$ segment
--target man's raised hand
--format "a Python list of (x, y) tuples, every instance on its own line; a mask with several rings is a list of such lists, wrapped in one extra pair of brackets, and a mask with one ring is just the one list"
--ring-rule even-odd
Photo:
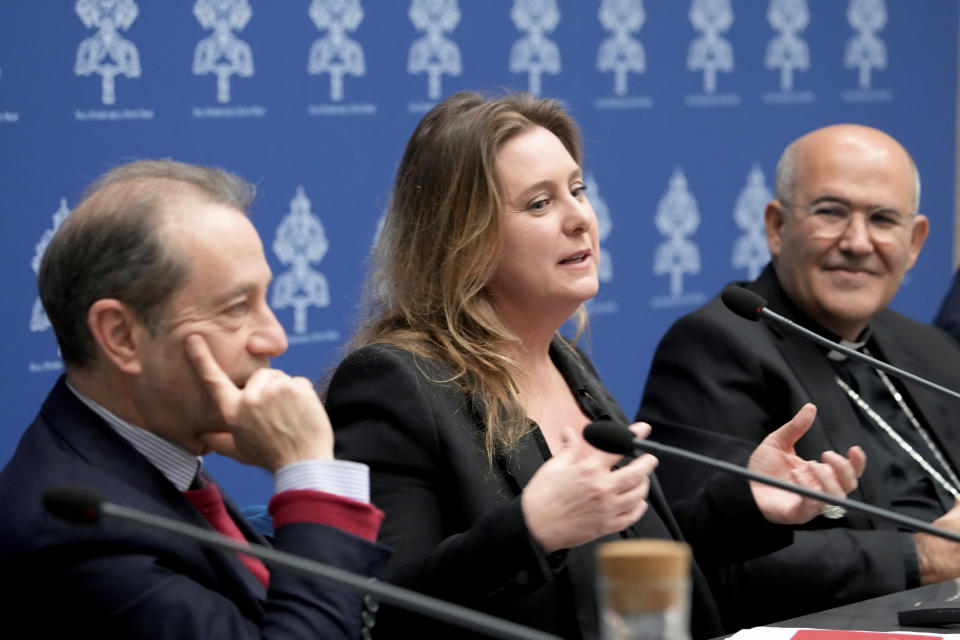
[(272, 472), (290, 463), (308, 459), (333, 459), (333, 436), (330, 422), (311, 382), (304, 377), (292, 377), (279, 370), (267, 368), (258, 369), (240, 389), (219, 366), (202, 335), (193, 334), (185, 339), (185, 349), (188, 359), (208, 392), (226, 430), (211, 431), (206, 441), (213, 450), (244, 463), (264, 468)]

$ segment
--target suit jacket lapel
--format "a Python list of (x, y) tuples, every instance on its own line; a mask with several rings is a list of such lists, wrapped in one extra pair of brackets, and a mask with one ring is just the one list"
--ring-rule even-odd
[[(140, 503), (126, 505), (211, 530), (212, 526), (170, 482), (167, 478), (70, 391), (61, 379), (44, 404), (42, 412), (49, 426), (90, 465), (115, 478), (117, 482), (138, 493), (140, 497)], [(204, 550), (223, 591), (239, 601), (246, 599), (252, 607), (261, 607), (251, 595), (260, 598), (265, 596), (265, 589), (235, 554), (212, 550)], [(244, 520), (234, 505), (225, 498), (228, 510), (249, 540), (263, 540)], [(246, 588), (238, 589), (241, 584)]]
[(115, 478), (118, 482), (141, 494), (143, 501), (142, 505), (130, 505), (140, 507), (146, 504), (153, 504), (153, 511), (167, 516), (185, 519), (194, 524), (201, 524), (205, 521), (174, 486), (151, 464), (125, 440), (107, 425), (69, 390), (62, 378), (43, 405), (42, 413), (46, 421), (62, 440), (75, 450), (79, 456), (93, 467)]
[[(624, 531), (607, 535), (570, 553), (566, 561), (575, 602), (579, 604), (577, 613), (582, 625), (595, 625), (598, 615), (594, 600), (593, 582), (596, 574), (595, 561), (596, 544), (628, 538), (653, 538), (682, 540), (683, 536), (663, 494), (656, 477), (653, 473), (647, 500), (649, 505), (646, 514), (636, 523)], [(584, 411), (591, 420), (612, 420), (625, 425), (629, 422), (619, 406), (600, 382), (598, 376), (586, 359), (562, 342), (560, 338), (555, 338), (551, 346), (551, 356)], [(706, 586), (695, 565), (693, 578), (699, 582), (698, 596)], [(614, 466), (619, 467), (629, 463), (634, 457), (626, 456)]]
[(547, 458), (542, 449), (546, 445), (541, 434), (538, 429), (529, 434), (518, 446), (508, 453), (498, 456), (496, 461), (507, 483), (511, 488), (515, 496), (519, 496), (536, 471), (542, 466)]

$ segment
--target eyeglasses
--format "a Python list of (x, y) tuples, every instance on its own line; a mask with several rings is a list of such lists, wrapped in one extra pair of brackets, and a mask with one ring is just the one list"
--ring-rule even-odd
[(864, 217), (865, 226), (872, 241), (879, 243), (888, 243), (901, 239), (913, 215), (903, 213), (894, 209), (880, 209), (869, 212), (852, 209), (844, 203), (833, 201), (825, 201), (804, 205), (793, 205), (789, 203), (783, 203), (786, 208), (792, 209), (797, 208), (805, 212), (808, 220), (818, 238), (835, 239), (845, 235), (858, 211)]

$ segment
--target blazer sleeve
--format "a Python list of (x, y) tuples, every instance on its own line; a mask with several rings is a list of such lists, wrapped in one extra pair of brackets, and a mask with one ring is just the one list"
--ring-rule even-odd
[[(667, 333), (656, 350), (637, 417), (654, 424), (652, 438), (743, 465), (752, 450), (768, 433), (785, 423), (809, 397), (761, 325), (747, 325), (730, 314), (747, 328), (734, 326), (712, 305), (680, 319)], [(851, 529), (817, 517), (805, 526), (796, 528), (792, 545), (746, 562), (732, 564), (720, 572), (720, 589), (715, 590), (729, 614), (738, 608), (737, 603), (749, 603), (769, 620), (790, 617), (798, 612), (822, 609), (907, 588), (906, 572), (899, 534), (895, 529)], [(671, 505), (686, 501), (711, 480), (712, 471), (664, 460), (657, 471)], [(700, 545), (716, 544), (698, 532), (690, 532)], [(697, 429), (711, 431), (707, 436), (698, 435)]]
[[(669, 506), (685, 539), (690, 545), (700, 565), (706, 570), (757, 557), (783, 548), (794, 542), (793, 528), (773, 524), (767, 521), (757, 506), (747, 480), (720, 472), (709, 476), (701, 490), (689, 497), (675, 500)], [(688, 470), (695, 465), (685, 463)]]
[[(37, 534), (47, 541), (39, 550), (20, 559), (20, 569), (13, 568), (8, 576), (18, 575), (24, 579), (4, 587), (5, 601), (13, 606), (38, 635), (59, 634), (68, 629), (83, 629), (99, 637), (160, 639), (221, 637), (238, 639), (312, 637), (351, 639), (359, 637), (364, 627), (365, 595), (281, 570), (273, 570), (265, 599), (245, 568), (220, 551), (208, 550), (165, 533), (114, 523), (105, 523), (79, 535), (60, 536), (56, 527)], [(326, 525), (300, 523), (278, 527), (274, 547), (305, 558), (372, 577), (381, 573), (389, 553), (374, 544)]]
[(550, 569), (542, 551), (529, 534), (523, 518), (519, 497), (504, 495), (476, 514), (477, 504), (464, 493), (482, 493), (481, 487), (496, 480), (490, 471), (467, 395), (441, 382), (445, 372), (399, 348), (375, 345), (350, 354), (334, 373), (326, 395), (326, 406), (335, 428), (337, 456), (366, 463), (371, 471), (371, 500), (386, 513), (379, 540), (394, 551), (386, 578), (403, 586), (489, 611), (492, 599), (510, 599), (524, 595), (550, 578)]

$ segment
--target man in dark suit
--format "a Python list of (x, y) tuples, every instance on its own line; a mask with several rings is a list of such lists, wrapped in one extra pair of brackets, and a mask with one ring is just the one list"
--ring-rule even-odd
[[(805, 458), (827, 449), (844, 450), (854, 443), (864, 446), (869, 464), (851, 497), (960, 531), (960, 507), (953, 506), (960, 489), (956, 472), (960, 458), (960, 404), (924, 388), (897, 380), (820, 347), (791, 332), (765, 322), (752, 323), (733, 314), (717, 298), (673, 324), (656, 351), (637, 418), (653, 423), (653, 437), (735, 461), (740, 455), (731, 440), (657, 423), (664, 420), (713, 430), (755, 443), (809, 401), (819, 407), (816, 422), (795, 448)], [(764, 211), (771, 263), (754, 283), (740, 283), (764, 297), (773, 310), (831, 339), (843, 340), (879, 358), (953, 389), (960, 389), (960, 348), (941, 331), (886, 309), (926, 239), (929, 221), (918, 213), (919, 181), (913, 159), (891, 136), (866, 126), (838, 125), (817, 130), (788, 145), (778, 165), (774, 198)], [(872, 517), (833, 508), (796, 530), (793, 545), (758, 559), (725, 568), (714, 579), (728, 627), (761, 624), (960, 575), (960, 548), (927, 535), (904, 532)], [(664, 459), (658, 472), (668, 499), (675, 501), (694, 493), (708, 472)]]
[(88, 487), (110, 501), (264, 544), (202, 468), (202, 455), (212, 450), (274, 473), (276, 492), (271, 502), (277, 548), (358, 573), (378, 575), (388, 553), (374, 543), (382, 515), (368, 500), (368, 471), (362, 464), (334, 460), (332, 427), (310, 381), (269, 368), (269, 358), (286, 350), (286, 335), (265, 300), (271, 275), (256, 230), (245, 215), (254, 191), (246, 182), (223, 171), (168, 161), (141, 161), (118, 167), (98, 180), (50, 241), (39, 274), (40, 296), (55, 331), (67, 373), (57, 382), (0, 478), (0, 558), (7, 626), (25, 624), (33, 637), (58, 637), (74, 633), (111, 638), (245, 638), (264, 637), (357, 638), (373, 622), (362, 594), (329, 587), (283, 571), (270, 571), (253, 557), (205, 549), (185, 540), (145, 528), (109, 523), (86, 527), (60, 522), (41, 508), (41, 497), (52, 486)]

